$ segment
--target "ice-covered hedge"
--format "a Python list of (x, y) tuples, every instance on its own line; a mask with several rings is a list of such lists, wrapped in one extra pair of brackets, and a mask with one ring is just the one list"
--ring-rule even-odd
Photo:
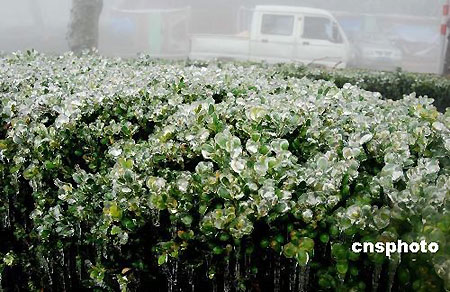
[(277, 73), (283, 76), (295, 77), (299, 78), (306, 77), (315, 80), (324, 80), (333, 81), (337, 86), (341, 87), (347, 83), (350, 83), (368, 91), (377, 92), (381, 93), (384, 98), (397, 100), (403, 98), (404, 95), (408, 95), (415, 92), (417, 96), (427, 96), (433, 99), (433, 103), (440, 112), (445, 112), (446, 108), (450, 107), (450, 79), (434, 74), (427, 74), (396, 71), (398, 72), (372, 71), (360, 69), (338, 69), (310, 68), (298, 65), (281, 65), (275, 68)]
[[(30, 52), (0, 58), (0, 245), (2, 286), (8, 290), (78, 291), (87, 287), (105, 290), (167, 291), (209, 291), (215, 289), (227, 291), (303, 291), (307, 290), (380, 291), (411, 289), (419, 291), (437, 291), (450, 288), (450, 111), (439, 113), (429, 99), (412, 95), (396, 101), (380, 99), (380, 95), (347, 84), (340, 88), (329, 82), (274, 75), (272, 68), (226, 64), (201, 66), (157, 63), (144, 58), (133, 60), (108, 59), (96, 56), (72, 56), (52, 57)], [(437, 253), (392, 255), (390, 259), (380, 254), (354, 254), (350, 244), (359, 241), (397, 241), (437, 241), (441, 247)]]

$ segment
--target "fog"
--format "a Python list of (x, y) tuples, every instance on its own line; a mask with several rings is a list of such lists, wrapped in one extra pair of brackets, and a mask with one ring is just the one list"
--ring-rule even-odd
[[(196, 59), (231, 59), (276, 62), (294, 62), (323, 65), (333, 67), (355, 67), (388, 70), (399, 68), (405, 71), (440, 73), (445, 39), (441, 32), (443, 1), (433, 0), (271, 0), (104, 0), (99, 23), (99, 53), (110, 56), (133, 57), (140, 53), (144, 53), (159, 57), (175, 59), (191, 58)], [(2, 0), (0, 12), (0, 51), (8, 53), (32, 48), (42, 52), (59, 54), (69, 50), (67, 38), (70, 19), (71, 0)], [(304, 7), (317, 8), (321, 10), (308, 10)]]

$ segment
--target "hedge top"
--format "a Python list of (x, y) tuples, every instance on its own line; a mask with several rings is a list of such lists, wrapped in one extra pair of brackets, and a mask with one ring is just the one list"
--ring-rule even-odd
[[(15, 239), (30, 247), (26, 250), (12, 246), (2, 247), (0, 253), (14, 254), (22, 264), (51, 257), (51, 251), (63, 249), (71, 243), (98, 248), (97, 257), (87, 252), (79, 256), (90, 264), (90, 285), (110, 286), (109, 280), (125, 281), (118, 271), (132, 264), (138, 270), (150, 269), (151, 263), (141, 261), (150, 254), (162, 266), (177, 258), (192, 266), (205, 261), (205, 255), (223, 259), (243, 248), (256, 255), (266, 252), (265, 239), (273, 250), (306, 266), (325, 255), (316, 255), (315, 247), (331, 242), (333, 269), (317, 264), (316, 269), (322, 287), (356, 287), (362, 281), (359, 275), (350, 275), (349, 268), (361, 260), (377, 265), (386, 259), (375, 256), (360, 260), (346, 250), (354, 240), (432, 239), (441, 243), (441, 251), (422, 260), (404, 260), (413, 274), (415, 265), (425, 267), (431, 276), (418, 277), (424, 287), (450, 284), (449, 236), (450, 156), (450, 111), (439, 113), (429, 99), (412, 94), (399, 100), (383, 100), (380, 95), (346, 84), (339, 88), (331, 82), (290, 77), (257, 65), (210, 64), (206, 66), (158, 63), (145, 59), (125, 60), (88, 56), (80, 58), (70, 55), (52, 57), (31, 53), (7, 56), (0, 60), (0, 159), (1, 215), (6, 218), (3, 228), (9, 230), (14, 224)], [(26, 215), (10, 212), (10, 200), (15, 201)], [(23, 265), (24, 273), (33, 274), (33, 265)], [(154, 248), (141, 245), (149, 235)], [(264, 227), (264, 238), (257, 238), (258, 229)], [(134, 247), (134, 253), (127, 252), (127, 248)]]

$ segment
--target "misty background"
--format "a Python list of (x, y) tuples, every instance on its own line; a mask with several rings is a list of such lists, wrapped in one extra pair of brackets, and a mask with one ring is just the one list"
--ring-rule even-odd
[[(99, 38), (98, 49), (101, 54), (111, 56), (132, 57), (140, 53), (146, 53), (156, 57), (175, 58), (186, 58), (189, 54), (191, 36), (196, 34), (235, 35), (244, 33), (250, 29), (252, 13), (256, 5), (284, 5), (319, 8), (328, 10), (335, 16), (353, 46), (357, 48), (366, 42), (376, 43), (380, 47), (390, 46), (402, 53), (402, 59), (398, 66), (405, 71), (439, 73), (442, 60), (442, 48), (443, 38), (440, 32), (442, 21), (442, 9), (443, 1), (435, 0), (263, 0), (104, 0), (99, 23)], [(8, 53), (20, 50), (35, 49), (41, 52), (60, 54), (69, 50), (68, 33), (72, 0), (2, 0), (0, 12), (0, 51)], [(356, 67), (365, 67), (356, 60), (352, 65)]]

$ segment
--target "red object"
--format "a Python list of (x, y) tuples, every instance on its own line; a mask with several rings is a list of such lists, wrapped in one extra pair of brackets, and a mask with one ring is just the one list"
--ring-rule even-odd
[(449, 15), (449, 11), (450, 9), (449, 4), (445, 4), (444, 6), (443, 4), (443, 14), (444, 16), (448, 16)]
[(447, 31), (447, 25), (445, 24), (441, 24), (441, 30), (440, 28), (441, 35), (446, 35)]

